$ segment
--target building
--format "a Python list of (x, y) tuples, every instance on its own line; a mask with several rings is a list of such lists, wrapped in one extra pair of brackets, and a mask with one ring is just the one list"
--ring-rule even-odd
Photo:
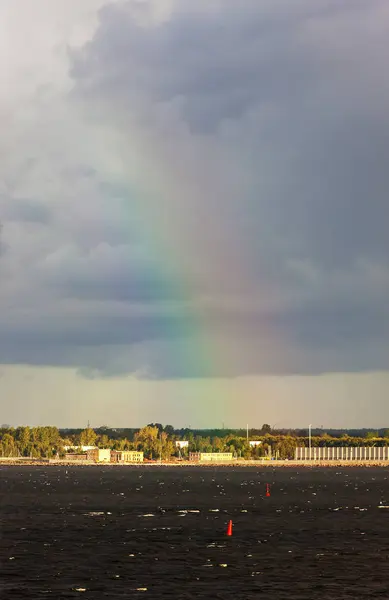
[(144, 461), (144, 456), (143, 452), (133, 451), (116, 451), (112, 450), (110, 458), (111, 462), (124, 463), (140, 463)]
[(188, 448), (189, 444), (189, 442), (185, 440), (178, 440), (174, 442), (176, 447), (181, 449), (186, 448)]
[(305, 447), (297, 447), (295, 450), (295, 460), (300, 460), (333, 461), (370, 461), (389, 461), (389, 447), (379, 447), (375, 446), (363, 447), (346, 447), (342, 446), (336, 447), (325, 447), (313, 447), (309, 448)]
[(208, 453), (194, 452), (196, 453), (191, 452), (189, 456), (189, 461), (202, 462), (229, 462), (233, 461), (233, 453), (224, 453), (220, 452), (216, 453)]
[(82, 452), (86, 452), (97, 448), (97, 446), (84, 446), (86, 445), (79, 446), (71, 445), (69, 446), (64, 446), (64, 450), (66, 451), (71, 450), (78, 450)]
[(94, 448), (96, 449), (92, 449), (87, 452), (87, 461), (102, 462), (110, 462), (111, 460), (111, 450), (109, 449), (102, 449)]
[(87, 458), (87, 454), (82, 454), (68, 453), (66, 454), (65, 455), (65, 460), (68, 461), (86, 461), (88, 457)]

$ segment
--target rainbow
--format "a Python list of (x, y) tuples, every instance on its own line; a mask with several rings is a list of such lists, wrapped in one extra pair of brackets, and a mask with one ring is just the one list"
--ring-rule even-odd
[[(115, 175), (120, 185), (132, 190), (131, 198), (126, 203), (128, 211), (142, 223), (140, 234), (146, 242), (151, 256), (159, 256), (159, 271), (156, 278), (164, 287), (168, 286), (171, 298), (178, 298), (178, 305), (166, 306), (173, 319), (167, 319), (171, 328), (170, 336), (186, 343), (177, 345), (178, 351), (167, 359), (170, 372), (184, 373), (190, 381), (190, 373), (203, 379), (216, 378), (232, 370), (236, 348), (232, 348), (220, 337), (215, 336), (209, 329), (209, 299), (201, 295), (201, 289), (220, 290), (220, 298), (224, 297), (225, 290), (224, 271), (226, 264), (230, 275), (229, 284), (236, 290), (243, 289), (251, 275), (250, 270), (254, 265), (242, 248), (243, 244), (238, 247), (234, 241), (239, 240), (239, 233), (232, 230), (234, 223), (224, 223), (219, 227), (208, 219), (207, 204), (213, 202), (216, 194), (222, 193), (222, 186), (209, 187), (209, 197), (204, 202), (204, 189), (210, 179), (210, 166), (188, 149), (178, 158), (172, 142), (168, 142), (161, 148), (159, 139), (152, 135), (146, 137), (134, 124), (130, 127), (132, 143), (129, 148), (127, 133), (121, 153), (124, 162), (115, 165)], [(236, 424), (236, 407), (241, 406), (244, 426), (246, 419), (242, 398), (238, 397), (232, 380), (226, 380), (222, 398), (207, 397), (199, 399), (199, 410), (208, 409), (212, 421), (214, 412), (218, 423), (232, 423), (234, 414)], [(193, 176), (193, 163), (204, 169)], [(187, 169), (187, 159), (190, 159), (191, 168)], [(213, 302), (212, 310), (218, 309)], [(158, 289), (154, 292), (158, 298)], [(187, 211), (188, 202), (191, 210)]]

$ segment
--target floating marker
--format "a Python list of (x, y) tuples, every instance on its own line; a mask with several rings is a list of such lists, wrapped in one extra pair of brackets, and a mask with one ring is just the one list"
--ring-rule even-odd
[(266, 484), (266, 497), (270, 497), (271, 496), (270, 491), (270, 485), (268, 484)]
[(231, 519), (228, 524), (226, 535), (228, 536), (232, 536), (232, 530), (233, 524)]

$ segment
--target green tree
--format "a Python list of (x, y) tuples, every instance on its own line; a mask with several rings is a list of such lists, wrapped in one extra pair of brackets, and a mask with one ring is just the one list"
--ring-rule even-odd
[(97, 437), (95, 442), (99, 448), (109, 448), (110, 446), (110, 441), (108, 435), (104, 434)]
[(162, 459), (165, 460), (169, 460), (175, 452), (176, 450), (173, 440), (170, 438), (166, 432), (164, 432), (160, 435), (161, 451)]
[(212, 451), (215, 452), (223, 452), (225, 449), (225, 440), (219, 437), (214, 437), (212, 441)]
[(94, 446), (96, 443), (97, 438), (97, 434), (95, 432), (92, 428), (85, 428), (80, 434), (80, 445), (85, 446)]
[(154, 428), (155, 426), (158, 430), (160, 434), (164, 429), (163, 425), (160, 423), (150, 423), (146, 426), (152, 427)]
[(17, 447), (16, 447), (14, 438), (11, 434), (7, 433), (5, 433), (2, 437), (2, 455), (6, 457), (12, 457), (17, 455)]
[(263, 424), (261, 430), (261, 434), (263, 435), (270, 434), (271, 432), (271, 426), (268, 424)]
[(160, 449), (159, 435), (159, 431), (158, 427), (147, 425), (141, 429), (135, 434), (134, 439), (135, 445), (138, 451), (143, 451), (146, 458), (158, 458)]
[(277, 440), (275, 447), (277, 454), (280, 459), (293, 459), (295, 454), (296, 438), (289, 436), (282, 436)]
[(16, 430), (15, 435), (19, 449), (21, 455), (25, 456), (29, 456), (29, 450), (31, 433), (29, 427), (18, 427)]

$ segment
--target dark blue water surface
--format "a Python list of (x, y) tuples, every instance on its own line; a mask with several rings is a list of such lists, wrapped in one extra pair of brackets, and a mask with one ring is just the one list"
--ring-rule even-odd
[[(2, 466), (0, 470), (1, 500), (1, 599), (70, 598), (95, 599), (139, 598), (150, 599), (205, 598), (236, 599), (266, 598), (274, 600), (389, 598), (389, 508), (389, 471), (384, 468), (272, 468), (116, 466)], [(227, 537), (225, 533), (229, 518), (233, 520), (233, 537)], [(266, 497), (266, 483), (271, 484), (271, 498)]]

